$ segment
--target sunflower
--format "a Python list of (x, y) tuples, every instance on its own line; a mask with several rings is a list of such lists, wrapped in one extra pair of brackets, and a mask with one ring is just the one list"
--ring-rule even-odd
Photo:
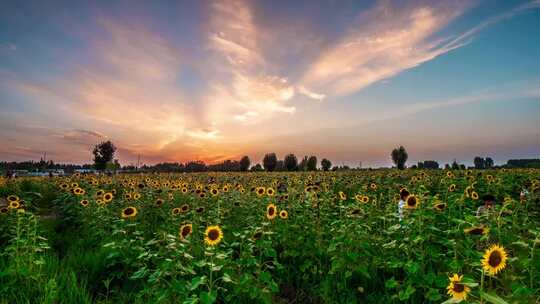
[(378, 188), (377, 184), (373, 183), (372, 184), (371, 182), (370, 187), (372, 190), (377, 190), (377, 186)]
[(489, 233), (489, 228), (487, 227), (482, 226), (478, 226), (476, 227), (472, 227), (465, 229), (464, 228), (464, 233), (474, 235), (485, 235)]
[(9, 202), (13, 202), (17, 201), (17, 202), (21, 199), (18, 196), (14, 195), (10, 195), (7, 197), (7, 201)]
[(189, 211), (189, 206), (186, 204), (183, 205), (179, 208), (182, 213), (184, 213), (188, 211)]
[(81, 200), (80, 203), (82, 206), (87, 207), (89, 203), (89, 201), (85, 199), (83, 200)]
[(184, 186), (181, 190), (182, 193), (187, 193), (188, 191), (189, 190), (185, 187)]
[(133, 194), (133, 199), (136, 200), (140, 199), (141, 198), (141, 194), (140, 193), (137, 193)]
[(471, 197), (473, 200), (477, 200), (479, 197), (478, 193), (476, 191), (472, 191), (471, 196)]
[(449, 277), (450, 282), (448, 286), (447, 287), (447, 293), (452, 296), (452, 298), (459, 301), (466, 300), (467, 296), (470, 291), (470, 288), (462, 283), (461, 282), (463, 276), (460, 276), (454, 273), (453, 277)]
[(226, 184), (225, 187), (224, 185), (222, 189), (223, 191), (224, 192), (228, 192), (229, 190), (229, 188)]
[(339, 191), (339, 197), (341, 201), (342, 199), (342, 201), (347, 199), (347, 198), (346, 194), (342, 191)]
[(219, 194), (219, 190), (215, 188), (212, 188), (214, 189), (210, 189), (212, 190), (210, 191), (213, 196), (217, 196)]
[(276, 191), (272, 188), (270, 187), (266, 189), (266, 192), (268, 196), (274, 196), (275, 192)]
[(96, 196), (98, 196), (98, 197), (103, 195), (105, 192), (105, 191), (101, 189), (96, 192)]
[(124, 209), (123, 210), (121, 214), (122, 218), (126, 218), (135, 217), (137, 214), (137, 209), (134, 207), (130, 206)]
[(368, 203), (370, 199), (369, 196), (363, 195), (361, 199), (362, 203)]
[(73, 193), (76, 195), (83, 195), (85, 194), (85, 190), (79, 187), (75, 187), (73, 190)]
[(472, 191), (473, 193), (473, 187), (471, 186), (467, 186), (465, 189), (465, 194), (467, 198), (470, 198), (471, 196)]
[(456, 190), (456, 186), (455, 184), (451, 184), (448, 188), (449, 193), (450, 192), (454, 192)]
[(419, 204), (419, 201), (417, 196), (410, 194), (406, 199), (406, 208), (413, 209), (417, 208)]
[(197, 213), (201, 213), (204, 212), (205, 208), (203, 207), (198, 207), (196, 210)]
[(279, 213), (280, 218), (285, 219), (289, 218), (288, 217), (288, 212), (285, 210), (281, 210)]
[(276, 210), (276, 206), (274, 204), (270, 203), (267, 207), (266, 217), (269, 219), (273, 219), (275, 218), (277, 214)]
[(441, 211), (445, 209), (446, 209), (447, 205), (446, 203), (438, 202), (440, 203), (436, 203), (434, 206), (435, 209), (439, 211)]
[(5, 207), (4, 207), (0, 209), (0, 214), (7, 214), (9, 212), (9, 208)]
[(205, 233), (204, 239), (206, 244), (212, 246), (214, 246), (220, 243), (223, 237), (223, 233), (220, 227), (218, 226), (210, 226), (206, 228)]
[(112, 201), (113, 197), (113, 194), (109, 192), (107, 194), (106, 192), (103, 196), (103, 201), (107, 203)]
[(67, 190), (69, 187), (70, 186), (66, 183), (62, 183), (61, 185), (60, 183), (60, 188), (63, 190)]
[(13, 201), (9, 202), (9, 208), (14, 209), (16, 209), (20, 207), (20, 202), (18, 201)]
[(180, 227), (180, 231), (179, 234), (181, 239), (183, 240), (187, 238), (192, 232), (192, 224), (185, 224)]
[(155, 200), (155, 204), (157, 207), (161, 207), (163, 205), (164, 201), (163, 199), (159, 198)]
[(258, 196), (262, 196), (265, 192), (266, 191), (264, 187), (257, 187), (256, 190), (256, 192)]
[(508, 258), (504, 247), (496, 244), (487, 249), (481, 261), (484, 270), (490, 275), (495, 275), (499, 272), (506, 267), (506, 262)]

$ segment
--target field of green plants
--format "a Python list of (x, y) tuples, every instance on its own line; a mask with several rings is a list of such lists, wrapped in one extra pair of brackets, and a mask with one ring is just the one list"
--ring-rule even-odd
[[(539, 303), (540, 296), (540, 170), (408, 170), (383, 169), (334, 172), (152, 174), (0, 179), (0, 303), (459, 303)], [(477, 213), (486, 195), (495, 197), (495, 207)], [(401, 218), (398, 211), (398, 200), (408, 190)]]

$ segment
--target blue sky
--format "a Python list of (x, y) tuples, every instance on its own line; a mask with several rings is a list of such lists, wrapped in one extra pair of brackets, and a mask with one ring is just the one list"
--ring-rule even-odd
[(39, 159), (44, 152), (56, 161), (82, 163), (91, 161), (90, 147), (100, 141), (110, 139), (119, 147), (118, 157), (124, 165), (135, 161), (139, 153), (145, 163), (198, 159), (213, 162), (249, 155), (255, 162), (268, 152), (320, 155), (340, 164), (383, 166), (390, 165), (389, 152), (394, 146), (403, 145), (409, 150), (410, 162), (432, 158), (443, 163), (454, 160), (470, 163), (475, 155), (490, 156), (500, 164), (511, 158), (539, 157), (540, 136), (540, 35), (540, 0), (530, 1), (188, 1), (153, 2), (141, 1), (98, 2), (60, 1), (7, 1), (0, 12), (0, 152), (1, 160)]

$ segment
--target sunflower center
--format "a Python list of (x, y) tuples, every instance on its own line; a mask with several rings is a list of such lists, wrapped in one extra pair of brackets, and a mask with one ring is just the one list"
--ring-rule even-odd
[(268, 214), (272, 216), (272, 214), (273, 216), (275, 212), (274, 208), (269, 208), (268, 213)]
[(192, 229), (188, 226), (187, 226), (183, 228), (182, 231), (182, 236), (184, 237), (190, 234), (191, 230)]
[(416, 199), (414, 198), (412, 198), (407, 201), (407, 202), (409, 206), (415, 206), (416, 204)]
[(458, 293), (463, 292), (465, 288), (463, 284), (459, 283), (454, 283), (453, 291)]
[(127, 215), (130, 215), (134, 213), (134, 209), (132, 208), (129, 208), (125, 209), (124, 213)]
[(479, 235), (483, 233), (484, 229), (483, 231), (483, 228), (475, 228), (471, 230), (470, 233), (475, 235)]
[(218, 239), (219, 235), (219, 234), (218, 230), (214, 229), (213, 229), (208, 232), (208, 238), (213, 241)]
[(489, 258), (488, 262), (490, 266), (495, 267), (496, 267), (501, 263), (502, 259), (501, 253), (498, 251), (494, 251), (489, 257)]

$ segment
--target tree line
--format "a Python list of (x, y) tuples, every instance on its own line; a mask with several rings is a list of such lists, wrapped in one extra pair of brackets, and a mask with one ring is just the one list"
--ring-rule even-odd
[[(261, 162), (253, 165), (249, 156), (244, 156), (239, 160), (227, 160), (214, 164), (207, 164), (202, 161), (189, 161), (184, 163), (176, 162), (166, 162), (138, 167), (132, 165), (126, 166), (121, 166), (118, 160), (114, 158), (117, 149), (111, 141), (105, 141), (94, 146), (92, 151), (94, 163), (81, 165), (69, 164), (57, 164), (50, 160), (14, 162), (0, 162), (0, 171), (17, 170), (37, 171), (56, 170), (64, 170), (67, 174), (79, 169), (86, 169), (107, 170), (111, 171), (116, 170), (154, 172), (204, 172), (208, 171), (229, 172), (262, 171), (314, 171), (320, 169), (324, 171), (349, 170), (349, 166), (332, 166), (332, 162), (324, 157), (319, 164), (317, 156), (304, 156), (300, 161), (294, 153), (286, 154), (283, 159), (278, 159), (276, 153), (266, 153)], [(540, 159), (512, 159), (500, 167), (513, 168), (540, 168)], [(390, 156), (396, 167), (401, 170), (406, 168), (406, 163), (408, 159), (408, 153), (402, 145), (391, 151)], [(473, 161), (475, 169), (487, 169), (495, 167), (493, 159), (489, 157), (476, 156)], [(425, 160), (411, 166), (410, 169), (440, 169), (440, 164), (434, 160)], [(454, 160), (451, 164), (445, 164), (444, 169), (466, 169), (465, 165)]]

